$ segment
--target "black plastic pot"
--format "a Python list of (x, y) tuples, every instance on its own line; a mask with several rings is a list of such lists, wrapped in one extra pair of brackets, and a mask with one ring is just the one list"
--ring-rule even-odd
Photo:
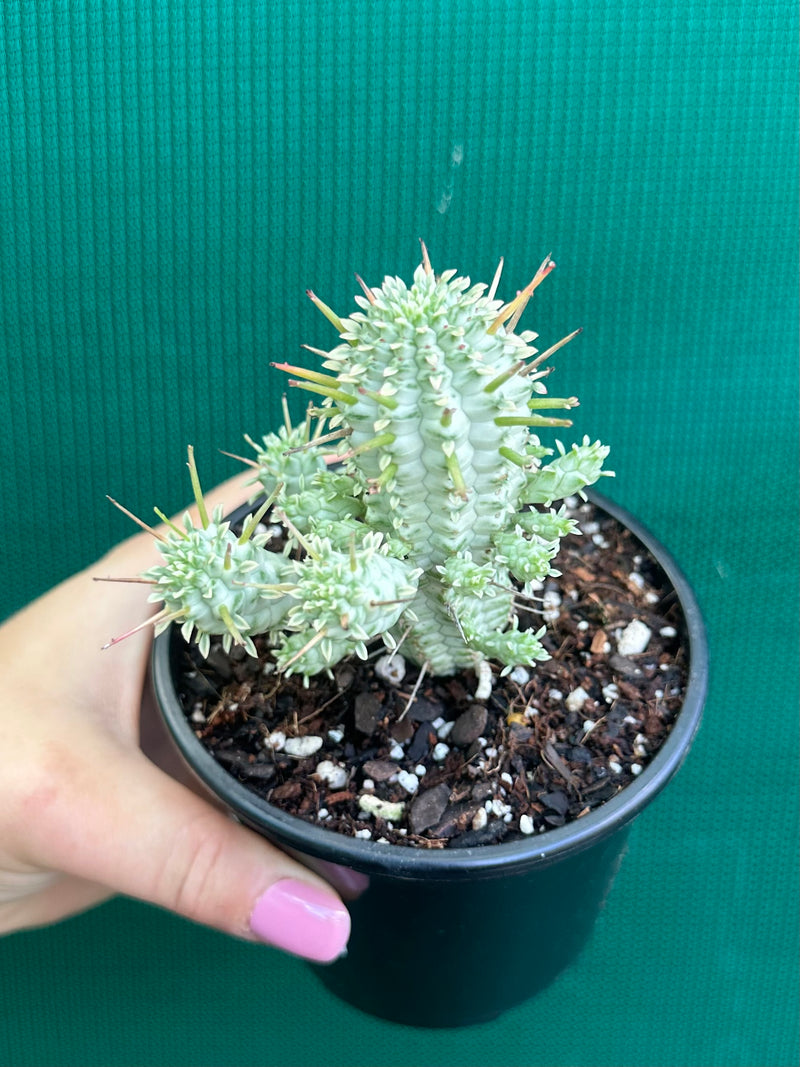
[[(181, 708), (173, 679), (183, 642), (176, 626), (155, 640), (151, 672), (157, 700), (170, 733), (196, 775), (243, 823), (320, 870), (333, 863), (346, 871), (326, 870), (346, 898), (352, 915), (352, 933), (347, 956), (328, 967), (313, 967), (332, 992), (369, 1013), (411, 1025), (438, 1027), (467, 1025), (486, 1021), (545, 988), (579, 953), (588, 940), (625, 851), (630, 824), (670, 780), (685, 758), (700, 723), (707, 685), (707, 650), (703, 620), (691, 589), (672, 557), (636, 519), (602, 496), (588, 494), (599, 507), (628, 527), (659, 563), (675, 589), (682, 609), (690, 669), (685, 702), (664, 745), (632, 785), (581, 819), (533, 838), (470, 849), (420, 850), (345, 837), (297, 819), (263, 801), (223, 769), (197, 740)], [(368, 886), (353, 899), (353, 884)], [(231, 517), (234, 522), (248, 513), (245, 507)]]

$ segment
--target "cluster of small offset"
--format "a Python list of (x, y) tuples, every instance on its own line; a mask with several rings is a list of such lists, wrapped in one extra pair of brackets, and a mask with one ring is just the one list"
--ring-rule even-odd
[(547, 259), (530, 284), (506, 305), (494, 297), (499, 274), (488, 289), (450, 271), (436, 276), (425, 253), (410, 285), (395, 277), (357, 297), (358, 310), (343, 320), (310, 294), (339, 332), (339, 343), (323, 356), (323, 371), (278, 365), (317, 398), (304, 423), (266, 436), (257, 446), (256, 481), (287, 537), (272, 539), (254, 522), (237, 536), (217, 514), (203, 517), (201, 527), (173, 527), (159, 545), (164, 559), (145, 576), (156, 583), (152, 598), (165, 604), (157, 625), (176, 621), (207, 650), (211, 635), (253, 650), (252, 637), (268, 633), (280, 670), (308, 677), (329, 669), (349, 654), (366, 657), (368, 644), (379, 636), (390, 650), (402, 643), (405, 657), (435, 675), (496, 663), (502, 671), (546, 658), (539, 633), (518, 628), (516, 608), (549, 575), (562, 538), (576, 527), (558, 502), (597, 481), (608, 448), (587, 438), (570, 449), (543, 447), (535, 429), (570, 424), (541, 411), (572, 408), (577, 400), (547, 396), (544, 363), (551, 351), (537, 353), (534, 333), (514, 331), (528, 297), (555, 265)]

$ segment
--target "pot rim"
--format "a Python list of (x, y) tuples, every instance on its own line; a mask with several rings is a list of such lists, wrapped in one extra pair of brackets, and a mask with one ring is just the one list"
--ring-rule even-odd
[[(681, 766), (700, 725), (708, 682), (708, 650), (704, 623), (693, 590), (673, 556), (642, 523), (622, 507), (601, 494), (587, 490), (586, 498), (629, 528), (661, 566), (675, 590), (684, 615), (689, 658), (689, 671), (684, 703), (665, 742), (636, 780), (586, 815), (563, 826), (519, 840), (473, 847), (429, 850), (358, 839), (304, 821), (264, 801), (219, 765), (196, 737), (185, 716), (173, 684), (171, 668), (173, 644), (180, 639), (180, 628), (174, 624), (155, 638), (151, 657), (151, 675), (158, 708), (184, 759), (204, 785), (217, 795), (240, 820), (280, 845), (369, 874), (390, 874), (395, 877), (437, 879), (494, 877), (535, 865), (543, 867), (596, 844), (626, 826), (656, 797)], [(253, 509), (246, 504), (231, 515), (234, 520)]]

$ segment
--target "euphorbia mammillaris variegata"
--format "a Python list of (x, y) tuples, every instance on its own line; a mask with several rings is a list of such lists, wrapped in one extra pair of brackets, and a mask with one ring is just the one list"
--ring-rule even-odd
[(518, 629), (515, 606), (551, 574), (560, 539), (575, 528), (572, 520), (553, 504), (597, 481), (608, 448), (588, 440), (555, 454), (540, 443), (536, 428), (571, 424), (541, 412), (572, 408), (578, 400), (546, 396), (544, 360), (564, 342), (540, 354), (532, 345), (536, 334), (513, 331), (529, 297), (555, 264), (546, 259), (528, 286), (506, 305), (494, 298), (500, 270), (489, 290), (449, 271), (436, 276), (424, 251), (410, 287), (395, 277), (355, 298), (361, 309), (342, 321), (314, 295), (308, 294), (339, 331), (341, 343), (323, 355), (322, 372), (279, 365), (320, 399), (301, 426), (266, 436), (257, 448), (256, 478), (289, 539), (274, 550), (256, 515), (237, 536), (218, 514), (206, 515), (191, 454), (190, 467), (202, 522), (169, 527), (159, 543), (164, 561), (142, 576), (156, 584), (151, 598), (164, 604), (155, 622), (160, 629), (176, 620), (208, 652), (211, 634), (254, 651), (252, 636), (269, 633), (279, 669), (310, 676), (330, 668), (351, 652), (365, 658), (369, 642), (378, 637), (433, 674), (444, 675), (494, 662), (505, 669), (547, 658), (539, 632)]

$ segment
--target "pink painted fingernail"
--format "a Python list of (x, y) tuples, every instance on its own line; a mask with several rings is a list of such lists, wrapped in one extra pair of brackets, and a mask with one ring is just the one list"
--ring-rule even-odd
[(331, 883), (340, 895), (346, 900), (355, 900), (369, 888), (369, 876), (333, 862), (322, 860), (316, 860), (314, 864), (314, 870), (323, 875), (326, 880)]
[(348, 911), (334, 895), (309, 884), (294, 879), (285, 879), (275, 883), (257, 899), (250, 917), (250, 929), (257, 938), (283, 950), (315, 962), (332, 962), (342, 954), (350, 934), (350, 917)]

